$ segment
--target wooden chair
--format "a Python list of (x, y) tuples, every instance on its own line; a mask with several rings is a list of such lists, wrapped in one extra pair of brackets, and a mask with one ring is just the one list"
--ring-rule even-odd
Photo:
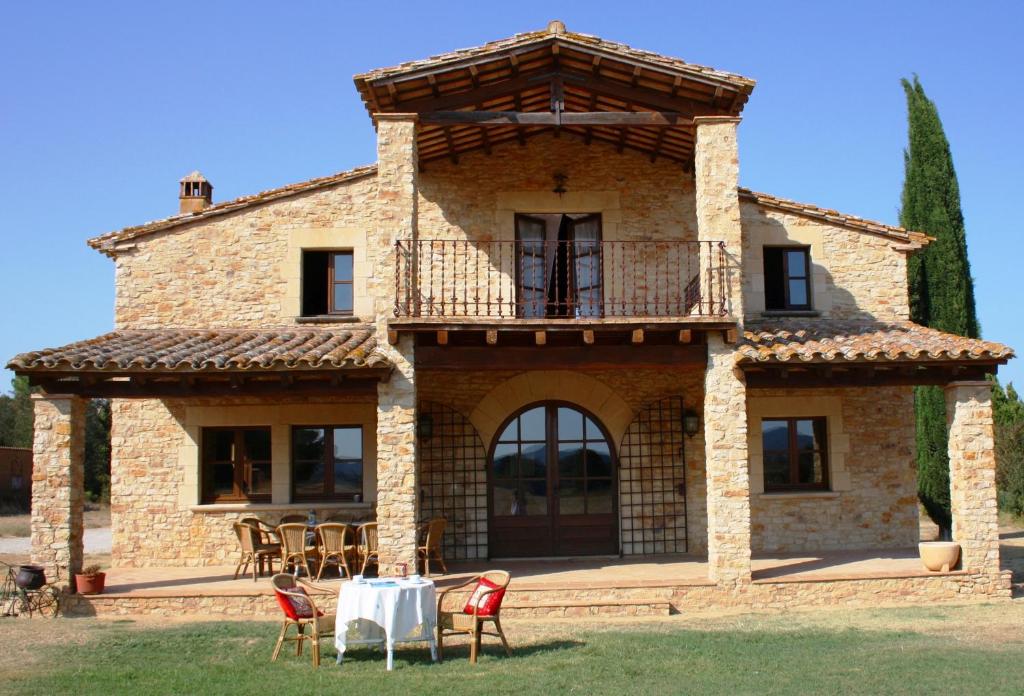
[(246, 573), (251, 562), (252, 566), (253, 581), (257, 581), (257, 574), (264, 575), (264, 561), (269, 562), (269, 571), (273, 573), (273, 558), (281, 558), (281, 547), (277, 543), (262, 543), (259, 529), (253, 526), (239, 522), (234, 522), (233, 527), (240, 545), (241, 555), (234, 574), (234, 579), (238, 578), (240, 572)]
[(307, 516), (300, 514), (292, 514), (290, 515), (286, 515), (281, 518), (279, 525), (290, 524), (305, 524), (307, 521)]
[(331, 564), (337, 567), (341, 577), (352, 577), (349, 559), (355, 560), (358, 555), (358, 550), (354, 540), (355, 531), (352, 527), (346, 524), (328, 522), (317, 526), (316, 533), (319, 546), (320, 565), (316, 579), (319, 581), (327, 565)]
[[(511, 651), (500, 623), (500, 609), (504, 593), (510, 582), (510, 574), (505, 571), (495, 570), (486, 572), (472, 578), (460, 585), (444, 589), (438, 594), (437, 615), (437, 648), (439, 661), (443, 661), (443, 640), (445, 636), (458, 635), (467, 635), (471, 636), (470, 662), (475, 664), (480, 650), (482, 636), (487, 635), (500, 638), (507, 655), (511, 658)], [(445, 599), (455, 593), (465, 595), (466, 591), (457, 592), (473, 585), (469, 599), (475, 599), (471, 612), (466, 611), (467, 605), (444, 607)], [(490, 611), (482, 612), (480, 608), (486, 606), (488, 596), (501, 592)], [(494, 584), (493, 588), (486, 589), (478, 584), (482, 579)], [(495, 631), (491, 632), (483, 630), (484, 625), (493, 623)]]
[(376, 521), (359, 526), (356, 532), (356, 541), (358, 545), (360, 568), (360, 574), (365, 574), (367, 567), (371, 564), (378, 565), (379, 558), (378, 553), (378, 530)]
[(430, 563), (431, 559), (435, 560), (440, 563), (443, 573), (447, 574), (448, 570), (444, 561), (442, 551), (442, 544), (446, 523), (445, 518), (433, 518), (424, 527), (424, 537), (421, 545), (417, 545), (417, 558), (423, 563), (425, 576), (430, 578)]
[(308, 548), (306, 540), (307, 528), (305, 524), (289, 523), (280, 525), (277, 529), (277, 534), (281, 541), (282, 570), (287, 566), (292, 565), (304, 568), (308, 578), (313, 576), (309, 563), (310, 558), (316, 560), (318, 553), (315, 548)]
[[(315, 590), (313, 586), (302, 583), (291, 575), (282, 573), (273, 576), (272, 583), (280, 604), (282, 597), (291, 605), (289, 610), (282, 603), (282, 609), (286, 615), (270, 661), (276, 661), (285, 642), (296, 642), (296, 655), (301, 656), (304, 641), (311, 641), (313, 667), (320, 667), (320, 639), (334, 636), (336, 615), (323, 614), (319, 611), (312, 597), (305, 592), (305, 587)], [(296, 636), (287, 637), (289, 626), (296, 626)], [(305, 611), (296, 611), (308, 606)], [(308, 626), (310, 633), (305, 632)]]

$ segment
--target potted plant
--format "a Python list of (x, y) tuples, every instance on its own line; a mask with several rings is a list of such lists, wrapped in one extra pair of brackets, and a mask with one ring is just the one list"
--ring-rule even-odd
[(961, 548), (958, 543), (950, 541), (919, 542), (919, 551), (922, 562), (929, 571), (936, 572), (948, 572), (955, 567), (960, 555)]
[(94, 564), (84, 568), (81, 573), (75, 574), (75, 583), (77, 592), (84, 595), (90, 595), (103, 593), (105, 581), (105, 573), (101, 571), (101, 566)]

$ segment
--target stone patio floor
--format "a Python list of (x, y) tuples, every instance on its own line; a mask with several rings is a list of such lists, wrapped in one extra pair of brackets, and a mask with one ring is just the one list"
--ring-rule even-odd
[[(709, 585), (706, 558), (686, 555), (669, 555), (656, 557), (596, 558), (451, 562), (448, 575), (434, 574), (433, 578), (439, 587), (457, 584), (478, 571), (499, 568), (509, 571), (513, 577), (510, 590), (583, 589)], [(790, 554), (757, 555), (752, 561), (754, 582), (825, 582), (839, 580), (913, 577), (937, 575), (924, 570), (915, 549), (901, 549)], [(212, 566), (197, 568), (113, 568), (108, 570), (105, 596), (168, 597), (221, 595), (226, 596), (269, 594), (271, 590), (266, 575), (254, 583), (251, 575), (233, 580), (234, 566)], [(325, 577), (319, 583), (327, 588), (338, 587), (338, 577)]]

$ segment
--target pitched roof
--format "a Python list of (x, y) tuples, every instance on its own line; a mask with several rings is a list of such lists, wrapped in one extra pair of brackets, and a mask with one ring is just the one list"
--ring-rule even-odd
[(187, 372), (298, 370), (324, 370), (354, 368), (391, 368), (391, 363), (378, 350), (373, 328), (360, 326), (352, 329), (340, 330), (309, 329), (301, 327), (249, 330), (238, 329), (212, 330), (183, 329), (114, 331), (92, 339), (76, 342), (65, 346), (20, 354), (8, 363), (7, 368), (17, 372)]
[(773, 323), (753, 323), (746, 326), (735, 352), (737, 363), (777, 363), (906, 362), (993, 362), (1004, 363), (1014, 356), (1013, 350), (1003, 344), (953, 335), (906, 321), (888, 323), (821, 320), (806, 320), (797, 325)]
[(405, 62), (393, 67), (379, 68), (353, 76), (356, 84), (418, 73), (437, 68), (452, 67), (492, 54), (513, 52), (543, 42), (556, 42), (623, 57), (642, 62), (673, 72), (685, 73), (726, 83), (749, 93), (756, 84), (755, 80), (733, 73), (689, 62), (582, 33), (565, 31), (564, 25), (559, 29), (553, 21), (546, 29), (516, 34), (508, 38), (492, 41), (479, 46), (451, 51), (419, 60)]
[(925, 234), (843, 213), (834, 210), (754, 191), (742, 187), (738, 189), (741, 198), (753, 201), (762, 206), (785, 212), (813, 218), (836, 225), (890, 237), (900, 240), (915, 248), (928, 244), (933, 238)]
[(323, 177), (316, 178), (268, 190), (216, 204), (196, 212), (180, 214), (111, 232), (97, 236), (88, 240), (89, 246), (111, 257), (115, 255), (115, 245), (131, 239), (180, 226), (235, 212), (239, 210), (355, 180), (376, 175), (377, 164), (366, 165)]

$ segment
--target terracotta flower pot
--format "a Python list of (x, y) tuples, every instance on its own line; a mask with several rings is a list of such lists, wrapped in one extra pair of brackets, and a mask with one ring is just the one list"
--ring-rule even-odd
[(960, 555), (960, 546), (957, 542), (945, 541), (936, 541), (919, 543), (919, 551), (922, 562), (928, 570), (938, 572), (948, 572), (955, 567)]
[(105, 583), (105, 573), (101, 572), (93, 575), (75, 574), (75, 580), (76, 590), (79, 594), (88, 595), (102, 594)]

